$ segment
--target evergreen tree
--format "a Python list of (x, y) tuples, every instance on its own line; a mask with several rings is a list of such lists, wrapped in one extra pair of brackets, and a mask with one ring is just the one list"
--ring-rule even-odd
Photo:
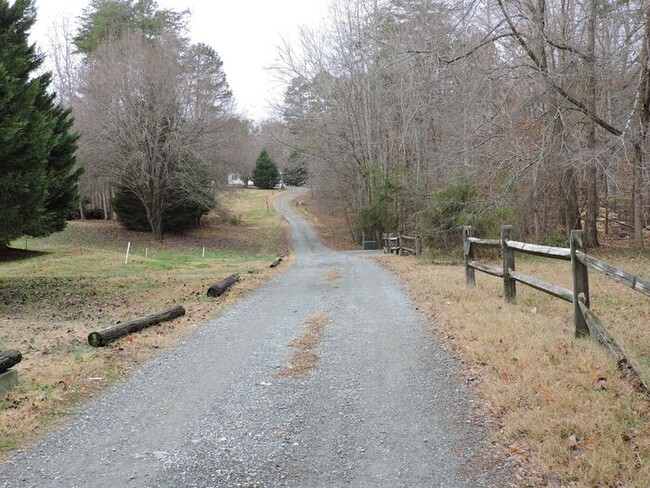
[(12, 240), (22, 235), (41, 236), (63, 229), (67, 210), (77, 203), (78, 197), (76, 187), (80, 173), (74, 170), (77, 136), (70, 131), (72, 122), (69, 112), (55, 104), (54, 95), (47, 92), (51, 79), (50, 74), (33, 76), (43, 62), (34, 45), (28, 43), (28, 33), (35, 20), (35, 9), (32, 0), (17, 0), (10, 6), (8, 0), (0, 0), (0, 246), (5, 246)]
[(101, 43), (109, 39), (117, 39), (129, 32), (140, 32), (146, 38), (151, 39), (166, 34), (177, 36), (184, 30), (188, 11), (178, 12), (171, 9), (160, 9), (157, 2), (153, 0), (91, 0), (88, 7), (84, 9), (83, 13), (80, 19), (80, 29), (73, 42), (81, 54), (88, 55), (96, 51)]
[(277, 166), (270, 157), (266, 149), (263, 149), (256, 160), (256, 165), (253, 172), (252, 179), (255, 186), (261, 189), (273, 189), (280, 181), (280, 174)]
[(303, 158), (301, 149), (293, 149), (289, 157), (283, 172), (283, 180), (286, 185), (291, 186), (304, 186), (309, 177), (306, 161)]

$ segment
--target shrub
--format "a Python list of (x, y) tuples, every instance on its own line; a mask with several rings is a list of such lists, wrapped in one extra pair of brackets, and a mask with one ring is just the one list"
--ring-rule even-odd
[(294, 148), (289, 157), (283, 173), (283, 180), (286, 185), (293, 186), (301, 186), (305, 185), (309, 177), (307, 166), (300, 150)]
[(418, 224), (421, 234), (424, 238), (426, 246), (436, 249), (447, 250), (460, 246), (462, 238), (462, 228), (467, 225), (474, 226), (476, 234), (485, 237), (498, 237), (501, 224), (506, 223), (515, 224), (516, 216), (512, 209), (505, 207), (493, 207), (479, 199), (475, 186), (466, 179), (462, 179), (459, 183), (439, 189), (433, 196), (432, 204), (420, 213)]
[[(171, 203), (163, 210), (163, 232), (179, 232), (199, 225), (201, 217), (212, 209), (206, 205), (184, 199), (178, 194), (173, 193), (167, 197)], [(119, 223), (129, 230), (150, 231), (151, 227), (144, 206), (134, 193), (123, 187), (118, 187), (112, 201), (112, 206)], [(202, 196), (201, 200), (209, 201), (207, 193)]]

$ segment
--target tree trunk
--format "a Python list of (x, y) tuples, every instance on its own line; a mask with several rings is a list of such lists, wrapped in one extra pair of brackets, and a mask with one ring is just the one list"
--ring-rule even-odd
[(150, 204), (151, 208), (147, 209), (147, 213), (149, 222), (154, 239), (161, 242), (163, 241), (163, 223), (162, 210), (155, 205), (157, 204)]
[[(594, 248), (599, 246), (597, 228), (597, 219), (599, 211), (597, 177), (596, 144), (596, 124), (593, 118), (587, 117), (587, 128), (586, 143), (588, 151), (588, 163), (586, 171), (586, 202), (585, 221), (586, 243), (588, 248)], [(587, 26), (588, 41), (587, 76), (587, 99), (586, 103), (588, 110), (592, 113), (596, 113), (596, 75), (595, 56), (596, 0), (591, 0), (589, 4), (589, 10)]]
[(176, 318), (185, 314), (185, 309), (181, 306), (176, 306), (171, 309), (142, 318), (136, 319), (122, 323), (116, 325), (99, 331), (90, 333), (88, 337), (88, 343), (94, 347), (101, 347), (105, 346), (110, 342), (116, 339), (131, 333), (136, 332), (153, 325)]
[(207, 295), (215, 298), (220, 296), (239, 280), (239, 274), (233, 274), (229, 276), (221, 280), (221, 281), (210, 286), (207, 291)]
[(644, 248), (644, 235), (642, 195), (642, 172), (641, 170), (643, 158), (643, 151), (639, 144), (635, 144), (635, 158), (632, 175), (632, 205), (631, 207), (633, 224), (634, 242), (635, 247), (640, 248)]
[(638, 140), (634, 145), (634, 154), (632, 184), (632, 197), (634, 236), (634, 245), (638, 248), (644, 248), (643, 208), (642, 195), (644, 167), (644, 152), (650, 119), (650, 49), (648, 45), (650, 41), (650, 2), (646, 0), (643, 5), (644, 25), (644, 36), (640, 55), (641, 75), (636, 112), (639, 120), (639, 133)]
[(539, 194), (539, 165), (535, 164), (533, 168), (532, 179), (532, 187), (533, 185), (532, 198), (533, 218), (534, 232), (535, 236), (538, 241), (542, 241), (542, 229), (540, 219), (539, 211), (540, 207)]
[(578, 195), (575, 178), (575, 171), (572, 169), (565, 169), (564, 174), (561, 192), (562, 190), (564, 201), (564, 220), (566, 235), (569, 236), (572, 230), (581, 230), (581, 218), (578, 200)]
[(590, 165), (586, 171), (586, 183), (587, 197), (585, 219), (586, 241), (588, 248), (593, 248), (599, 246), (597, 227), (597, 219), (599, 212), (599, 206), (597, 192), (597, 168)]
[(0, 353), (0, 374), (6, 371), (10, 368), (22, 361), (22, 356), (20, 352), (16, 350), (9, 350), (4, 352)]

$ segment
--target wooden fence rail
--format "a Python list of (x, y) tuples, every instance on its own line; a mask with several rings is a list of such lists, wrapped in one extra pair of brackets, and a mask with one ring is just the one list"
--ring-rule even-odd
[(393, 234), (393, 233), (388, 234), (384, 233), (382, 237), (382, 246), (384, 250), (384, 253), (388, 253), (392, 254), (395, 253), (402, 255), (406, 252), (408, 252), (414, 255), (419, 255), (421, 252), (421, 237), (415, 236), (409, 236), (404, 234), (398, 233)]
[[(476, 282), (475, 270), (503, 279), (504, 295), (507, 302), (514, 302), (516, 298), (516, 283), (521, 283), (566, 301), (573, 303), (575, 333), (577, 337), (592, 336), (616, 358), (618, 367), (628, 378), (639, 391), (649, 394), (648, 386), (638, 372), (633, 362), (606, 329), (602, 322), (590, 308), (589, 283), (588, 269), (592, 269), (650, 298), (650, 280), (636, 276), (587, 254), (582, 231), (572, 231), (569, 248), (536, 245), (512, 240), (512, 226), (502, 226), (500, 239), (481, 239), (473, 236), (473, 229), (467, 225), (463, 230), (463, 250), (465, 261), (465, 273), (467, 286), (474, 286)], [(515, 252), (520, 252), (549, 258), (570, 261), (571, 265), (573, 286), (571, 290), (516, 271), (515, 266)], [(501, 252), (503, 263), (501, 268), (477, 262), (474, 251), (476, 246), (499, 248)]]

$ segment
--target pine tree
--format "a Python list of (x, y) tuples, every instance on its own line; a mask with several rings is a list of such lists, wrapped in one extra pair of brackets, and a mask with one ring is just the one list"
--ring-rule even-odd
[(280, 181), (280, 174), (277, 166), (270, 157), (266, 149), (263, 149), (256, 160), (256, 165), (253, 172), (252, 178), (255, 186), (261, 189), (273, 189)]
[(96, 51), (101, 44), (109, 38), (117, 39), (129, 32), (141, 32), (146, 39), (153, 39), (165, 34), (180, 35), (185, 28), (188, 11), (177, 12), (171, 9), (160, 9), (156, 0), (91, 0), (80, 18), (80, 27), (74, 43), (78, 51), (86, 56)]
[(67, 210), (76, 204), (78, 197), (76, 189), (79, 173), (73, 171), (77, 136), (70, 131), (72, 122), (68, 112), (54, 103), (54, 95), (47, 93), (51, 78), (49, 74), (34, 76), (35, 71), (42, 65), (42, 59), (36, 52), (36, 47), (28, 43), (28, 33), (35, 20), (35, 9), (32, 0), (17, 0), (10, 6), (7, 0), (0, 0), (0, 100), (0, 246), (5, 246), (12, 240), (22, 235), (41, 236), (63, 229)]
[(289, 156), (283, 172), (283, 180), (286, 185), (291, 186), (301, 186), (305, 185), (309, 177), (309, 175), (306, 162), (300, 149), (294, 149)]

